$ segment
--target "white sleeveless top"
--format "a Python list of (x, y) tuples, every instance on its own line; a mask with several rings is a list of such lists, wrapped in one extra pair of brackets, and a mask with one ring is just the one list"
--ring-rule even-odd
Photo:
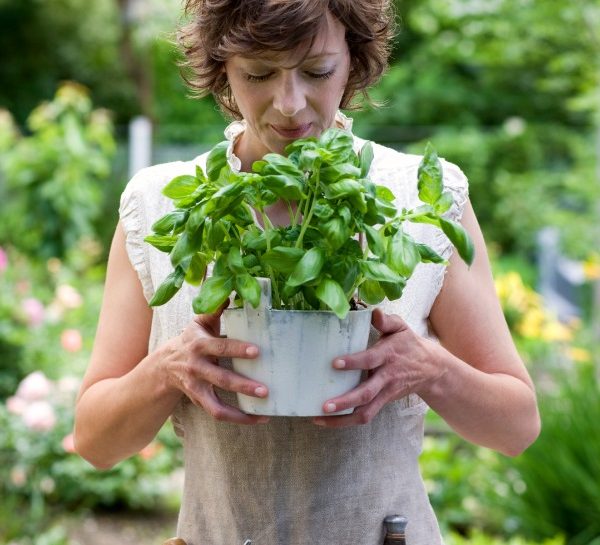
[[(247, 539), (254, 545), (380, 545), (383, 539), (383, 518), (397, 513), (408, 517), (407, 545), (442, 545), (442, 539), (419, 472), (418, 459), (422, 447), (424, 416), (428, 406), (414, 394), (386, 405), (370, 424), (333, 430), (313, 425), (308, 418), (272, 417), (267, 425), (247, 426), (219, 422), (184, 398), (171, 419), (184, 444), (185, 482), (177, 534), (190, 545), (243, 545)], [(121, 198), (120, 217), (126, 236), (127, 252), (148, 300), (171, 270), (169, 257), (143, 241), (155, 221), (172, 209), (172, 202), (161, 194), (162, 187), (175, 176), (195, 173), (195, 165), (205, 167), (207, 152), (191, 161), (162, 164), (142, 170), (131, 179)], [(384, 301), (380, 305), (386, 312), (399, 314), (418, 335), (431, 337), (427, 317), (444, 280), (445, 265), (419, 264), (398, 301)], [(371, 181), (389, 187), (396, 197), (397, 208), (418, 206), (417, 171), (421, 156), (405, 154), (376, 144), (370, 174)], [(150, 352), (182, 330), (193, 316), (191, 302), (197, 289), (186, 284), (170, 302), (154, 309), (149, 346)], [(445, 217), (459, 221), (469, 190), (466, 177), (457, 166), (442, 160), (445, 186), (454, 194), (455, 203)], [(427, 224), (405, 224), (405, 228), (416, 240), (427, 244), (447, 259), (453, 250), (445, 234)], [(245, 128), (244, 122), (234, 122), (224, 132), (231, 143), (228, 156), (231, 167), (239, 170), (239, 161), (233, 153), (233, 143)], [(235, 394), (218, 392), (222, 400), (236, 406)], [(338, 122), (351, 132), (351, 120), (338, 113)], [(355, 150), (360, 150), (365, 141), (355, 136)], [(377, 340), (377, 331), (372, 327), (370, 345)], [(222, 365), (229, 366), (231, 361), (223, 360)]]

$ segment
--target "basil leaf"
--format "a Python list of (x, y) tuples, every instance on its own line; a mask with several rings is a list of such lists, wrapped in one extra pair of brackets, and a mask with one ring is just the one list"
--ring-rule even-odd
[(441, 195), (443, 190), (442, 167), (437, 155), (430, 142), (428, 143), (425, 150), (425, 153), (418, 169), (418, 195), (420, 200), (425, 203), (433, 205), (437, 202)]
[(200, 253), (196, 253), (196, 254), (192, 256), (190, 263), (185, 276), (185, 281), (190, 284), (195, 286), (200, 284), (204, 278), (206, 272), (207, 264), (206, 256)]
[(174, 178), (162, 189), (162, 194), (171, 199), (181, 199), (190, 195), (199, 187), (199, 183), (195, 176), (189, 175), (182, 175)]
[(326, 278), (316, 287), (315, 291), (316, 297), (328, 307), (341, 319), (345, 318), (350, 308), (349, 303), (342, 289), (338, 283), (331, 279)]
[(351, 196), (357, 196), (362, 194), (362, 186), (358, 181), (346, 178), (344, 179), (329, 185), (324, 186), (324, 194), (329, 199), (334, 199)]
[(417, 243), (416, 245), (418, 250), (421, 257), (421, 262), (426, 263), (447, 264), (447, 261), (443, 257), (438, 254), (431, 248), (425, 244)]
[(360, 154), (360, 176), (365, 179), (368, 175), (374, 155), (373, 150), (373, 146), (372, 142), (368, 141), (361, 149)]
[(239, 274), (246, 272), (243, 262), (239, 247), (233, 246), (229, 249), (228, 258), (228, 266), (230, 270), (234, 273)]
[(403, 292), (403, 290), (406, 284), (406, 280), (404, 278), (399, 282), (380, 282), (380, 285), (384, 291), (386, 298), (391, 301), (396, 300), (400, 298)]
[(440, 218), (440, 225), (443, 231), (457, 250), (460, 256), (469, 266), (472, 264), (474, 257), (474, 246), (471, 238), (465, 229), (459, 224), (447, 219)]
[(233, 290), (233, 286), (234, 282), (231, 276), (224, 277), (222, 276), (212, 276), (204, 281), (201, 287), (199, 295), (192, 301), (193, 309), (196, 314), (214, 313), (224, 302), (230, 295)]
[(445, 191), (440, 197), (434, 205), (434, 207), (436, 214), (441, 215), (448, 211), (452, 206), (454, 202), (453, 196), (451, 192)]
[(261, 289), (258, 280), (247, 273), (237, 274), (235, 281), (235, 288), (244, 301), (249, 302), (254, 308), (258, 307), (260, 301)]
[(229, 141), (223, 141), (215, 146), (209, 153), (206, 163), (206, 173), (209, 180), (215, 183), (220, 177), (221, 171), (227, 164), (227, 158), (226, 153), (229, 145)]
[(305, 254), (304, 250), (298, 248), (281, 246), (277, 246), (264, 254), (261, 259), (264, 264), (273, 268), (274, 270), (283, 274), (289, 274), (293, 272), (300, 260)]
[(381, 302), (385, 297), (385, 293), (378, 282), (376, 280), (366, 279), (359, 287), (359, 297), (365, 302), (369, 304), (377, 304)]
[(383, 236), (381, 232), (374, 228), (368, 225), (364, 225), (364, 230), (366, 235), (367, 243), (369, 248), (373, 254), (379, 257), (383, 257), (385, 253), (385, 241)]
[(373, 280), (391, 282), (400, 282), (401, 278), (398, 274), (384, 263), (373, 261), (362, 261), (360, 264), (361, 271), (366, 278)]
[(341, 218), (337, 217), (328, 221), (322, 225), (321, 230), (327, 241), (333, 250), (336, 250), (344, 244), (346, 240), (350, 235), (350, 231)]
[(328, 183), (335, 182), (343, 178), (359, 178), (361, 174), (360, 169), (353, 165), (348, 163), (341, 163), (321, 168), (319, 178), (321, 182)]
[(317, 247), (313, 247), (305, 253), (292, 272), (286, 283), (292, 287), (301, 285), (313, 280), (318, 277), (325, 262), (325, 258), (323, 250)]
[(176, 267), (174, 271), (168, 275), (159, 287), (151, 299), (149, 303), (150, 306), (159, 306), (164, 304), (167, 302), (178, 292), (182, 285), (185, 277), (185, 273), (182, 268)]
[(388, 246), (385, 261), (394, 271), (405, 277), (409, 277), (412, 273), (417, 265), (421, 260), (419, 251), (414, 240), (400, 229), (399, 229), (388, 242)]
[(166, 253), (170, 253), (173, 248), (178, 240), (178, 236), (174, 235), (149, 235), (144, 238), (144, 241), (150, 244), (154, 247), (161, 251)]
[(189, 212), (186, 210), (177, 209), (170, 212), (155, 222), (151, 228), (154, 233), (158, 235), (165, 235), (170, 233), (174, 230), (186, 223)]

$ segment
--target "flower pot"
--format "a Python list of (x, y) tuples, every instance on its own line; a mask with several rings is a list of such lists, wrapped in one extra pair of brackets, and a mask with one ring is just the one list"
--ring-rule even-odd
[[(315, 416), (324, 414), (322, 408), (325, 401), (348, 391), (359, 384), (361, 376), (361, 370), (335, 370), (331, 364), (335, 357), (367, 349), (372, 309), (350, 311), (345, 319), (341, 320), (331, 311), (278, 310), (271, 308), (271, 289), (270, 280), (260, 278), (261, 300), (257, 309), (248, 304), (239, 309), (226, 309), (223, 314), (224, 329), (227, 337), (248, 341), (258, 345), (260, 353), (256, 359), (233, 359), (233, 367), (236, 372), (265, 384), (269, 389), (269, 395), (264, 399), (238, 394), (238, 402), (241, 410), (250, 414), (282, 416)], [(346, 414), (353, 411), (349, 409), (332, 414)]]

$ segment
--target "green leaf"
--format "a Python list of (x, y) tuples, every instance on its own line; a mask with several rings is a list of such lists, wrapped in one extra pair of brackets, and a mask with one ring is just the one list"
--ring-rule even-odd
[(426, 244), (417, 243), (417, 248), (421, 257), (421, 262), (426, 263), (447, 264), (447, 261)]
[(376, 197), (381, 200), (388, 202), (395, 202), (395, 196), (391, 190), (387, 187), (382, 185), (376, 185)]
[(240, 251), (240, 248), (236, 246), (232, 246), (229, 251), (228, 256), (228, 266), (231, 271), (236, 274), (240, 274), (246, 272)]
[(360, 263), (361, 271), (365, 277), (372, 280), (390, 282), (400, 282), (402, 279), (399, 274), (383, 263), (375, 261), (363, 261)]
[(193, 309), (196, 314), (214, 313), (225, 301), (230, 295), (233, 290), (234, 281), (233, 277), (229, 276), (225, 277), (221, 276), (212, 276), (204, 281), (201, 287), (199, 295), (193, 301)]
[(303, 192), (303, 184), (297, 179), (282, 175), (268, 175), (263, 177), (262, 181), (265, 187), (280, 197), (288, 201), (295, 200), (300, 200), (306, 198), (306, 196)]
[(386, 264), (399, 274), (405, 277), (409, 277), (412, 273), (417, 265), (421, 260), (418, 248), (414, 240), (400, 229), (388, 240), (388, 246), (385, 260)]
[(341, 218), (335, 217), (321, 225), (321, 231), (333, 250), (336, 250), (344, 244), (346, 240), (350, 235), (350, 230)]
[(320, 168), (320, 181), (328, 184), (344, 178), (360, 178), (361, 172), (359, 168), (349, 163), (339, 163), (331, 166)]
[(437, 155), (431, 143), (428, 143), (425, 150), (425, 153), (418, 169), (418, 194), (421, 201), (428, 204), (434, 205), (441, 196), (443, 189), (442, 167)]
[(185, 277), (185, 273), (182, 268), (176, 267), (174, 271), (169, 274), (161, 284), (148, 304), (153, 307), (162, 305), (169, 301), (179, 290), (183, 283)]
[(197, 253), (193, 255), (188, 268), (186, 272), (185, 281), (190, 284), (195, 286), (200, 284), (204, 278), (206, 272), (207, 264), (207, 260), (205, 254)]
[(385, 240), (382, 233), (378, 230), (368, 225), (364, 225), (364, 230), (366, 235), (367, 243), (369, 248), (373, 254), (379, 257), (383, 257), (385, 253)]
[(356, 260), (350, 257), (345, 256), (335, 260), (327, 271), (331, 276), (343, 289), (344, 293), (349, 294), (354, 287), (360, 271), (359, 265)]
[(365, 302), (369, 304), (377, 304), (381, 302), (385, 297), (385, 293), (377, 280), (366, 279), (359, 287), (359, 297)]
[(150, 244), (159, 250), (166, 253), (170, 253), (176, 243), (178, 239), (178, 235), (149, 235), (144, 238), (144, 241)]
[(273, 268), (277, 272), (287, 275), (292, 273), (305, 253), (301, 248), (288, 247), (282, 246), (276, 246), (264, 254), (261, 259), (264, 264)]
[(361, 149), (360, 154), (360, 175), (363, 179), (367, 177), (374, 157), (373, 149), (373, 145), (370, 141), (365, 143)]
[(229, 141), (223, 141), (215, 146), (210, 152), (207, 158), (206, 167), (206, 173), (210, 181), (215, 182), (219, 179), (222, 168), (227, 165), (227, 158), (226, 153), (229, 146)]
[(472, 264), (474, 257), (474, 246), (471, 238), (465, 229), (459, 224), (447, 219), (440, 218), (440, 225), (443, 231), (456, 248), (460, 256), (469, 266)]
[(311, 281), (318, 277), (325, 262), (325, 258), (323, 250), (317, 247), (313, 247), (305, 253), (292, 272), (286, 283), (292, 287), (301, 285)]
[(189, 175), (182, 175), (174, 178), (163, 188), (162, 193), (167, 197), (171, 199), (181, 199), (190, 196), (199, 187), (199, 183), (195, 176)]
[(171, 264), (175, 267), (181, 264), (185, 260), (191, 257), (195, 252), (200, 250), (200, 246), (195, 244), (195, 240), (186, 232), (182, 232), (179, 236), (178, 240), (170, 254)]
[(185, 225), (185, 229), (188, 234), (194, 235), (203, 224), (205, 217), (203, 213), (202, 206), (199, 204), (194, 207), (189, 214), (188, 220)]
[(403, 279), (399, 282), (380, 282), (380, 285), (384, 291), (387, 298), (391, 301), (396, 300), (400, 298), (403, 292), (403, 290), (407, 282)]
[(235, 289), (242, 298), (243, 300), (249, 302), (255, 309), (259, 304), (260, 300), (261, 290), (258, 280), (247, 273), (237, 274), (235, 281)]
[(288, 157), (273, 153), (268, 153), (262, 158), (266, 163), (262, 168), (262, 174), (265, 175), (283, 175), (298, 179), (303, 179), (303, 173)]
[(435, 212), (439, 215), (442, 215), (449, 210), (452, 206), (454, 202), (453, 196), (451, 192), (445, 191), (440, 197), (434, 205)]
[(185, 224), (189, 213), (187, 210), (176, 209), (165, 215), (154, 223), (151, 228), (154, 233), (158, 235), (166, 235)]
[(324, 187), (324, 194), (329, 199), (335, 199), (344, 197), (361, 195), (362, 191), (362, 185), (358, 181), (346, 178)]
[(315, 205), (313, 211), (313, 215), (323, 220), (329, 219), (333, 214), (334, 210), (327, 202), (323, 201), (318, 201)]
[(350, 307), (349, 303), (340, 285), (332, 279), (325, 278), (320, 282), (315, 291), (316, 297), (332, 310), (340, 319), (344, 319), (349, 311)]
[(320, 137), (318, 142), (320, 146), (324, 147), (334, 155), (336, 161), (339, 162), (346, 161), (353, 152), (353, 139), (352, 135), (344, 130), (337, 128), (330, 128), (323, 132)]

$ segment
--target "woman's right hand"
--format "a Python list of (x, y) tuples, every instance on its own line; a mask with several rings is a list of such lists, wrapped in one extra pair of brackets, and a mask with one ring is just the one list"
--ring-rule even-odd
[(196, 405), (202, 408), (217, 420), (239, 424), (256, 424), (268, 422), (269, 418), (264, 416), (249, 415), (232, 406), (225, 403), (218, 397), (215, 387), (223, 390), (240, 393), (254, 397), (263, 398), (269, 394), (266, 386), (220, 366), (217, 358), (242, 358), (253, 359), (258, 356), (258, 347), (252, 343), (220, 337), (220, 318), (223, 311), (227, 306), (228, 301), (213, 314), (197, 315), (180, 334), (169, 341), (163, 348), (162, 366), (165, 372), (167, 384), (174, 390), (178, 390), (184, 394)]

